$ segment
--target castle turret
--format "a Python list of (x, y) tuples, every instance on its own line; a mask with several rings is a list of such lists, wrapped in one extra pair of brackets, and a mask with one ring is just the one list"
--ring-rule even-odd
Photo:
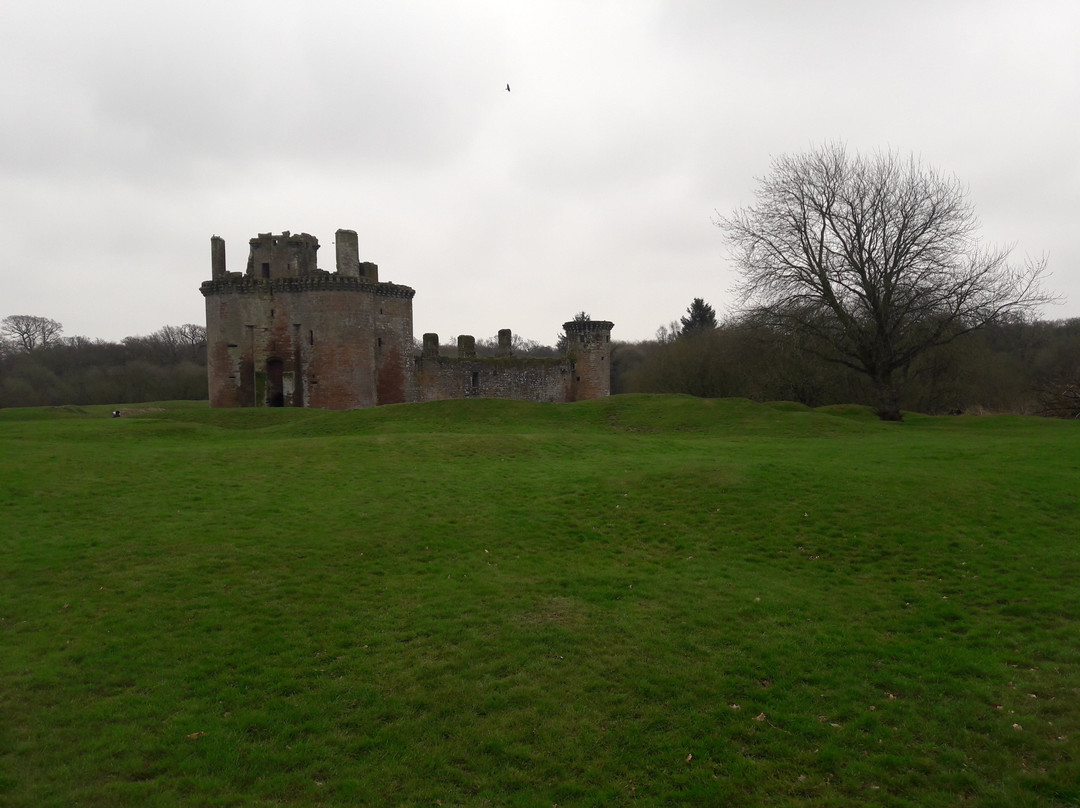
[(564, 329), (567, 336), (567, 358), (573, 362), (574, 374), (572, 389), (574, 399), (583, 400), (609, 396), (611, 389), (611, 352), (610, 335), (614, 325), (611, 321), (597, 321), (593, 320), (575, 321), (564, 323)]

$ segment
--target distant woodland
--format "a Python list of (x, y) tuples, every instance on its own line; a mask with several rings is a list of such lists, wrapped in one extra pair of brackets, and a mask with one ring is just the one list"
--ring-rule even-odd
[[(612, 344), (612, 392), (680, 393), (703, 397), (744, 397), (759, 401), (788, 400), (814, 407), (840, 403), (874, 404), (874, 393), (864, 376), (809, 353), (796, 337), (734, 319), (705, 327), (693, 321), (693, 306), (689, 317), (660, 328), (653, 340)], [(128, 337), (118, 342), (64, 336), (61, 323), (41, 317), (11, 316), (0, 321), (0, 407), (132, 403), (160, 400), (199, 400), (207, 398), (205, 329), (200, 325), (165, 326), (149, 335)], [(905, 410), (934, 414), (965, 413), (1009, 413), (1080, 417), (1080, 318), (1054, 321), (1012, 321), (990, 326), (928, 353), (911, 368), (901, 384), (901, 405)], [(557, 356), (558, 348), (515, 337), (514, 352), (519, 355)], [(478, 340), (478, 353), (491, 352), (498, 340)], [(445, 355), (454, 355), (454, 345), (443, 346)]]
[[(709, 329), (683, 334), (677, 322), (659, 330), (656, 341), (619, 344), (613, 352), (613, 392), (684, 393), (702, 397), (744, 397), (759, 401), (795, 401), (811, 407), (845, 403), (875, 405), (875, 394), (865, 375), (815, 355), (795, 334), (786, 334), (758, 325), (733, 320)], [(989, 413), (1041, 414), (1062, 417), (1080, 417), (1080, 319), (1050, 321), (1014, 321), (993, 325), (966, 335), (919, 358), (900, 381), (900, 402), (902, 409), (930, 414)]]
[(18, 407), (71, 404), (116, 404), (163, 400), (199, 400), (208, 398), (206, 367), (206, 330), (200, 325), (165, 326), (149, 335), (127, 337), (117, 343), (79, 336), (64, 337), (60, 323), (44, 317), (15, 315), (0, 320), (0, 407)]

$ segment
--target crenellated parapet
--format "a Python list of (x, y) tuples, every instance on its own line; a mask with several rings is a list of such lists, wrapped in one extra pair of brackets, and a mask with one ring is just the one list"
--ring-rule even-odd
[(229, 292), (247, 294), (300, 292), (304, 291), (319, 290), (347, 292), (351, 291), (388, 297), (411, 299), (415, 296), (415, 290), (410, 287), (386, 282), (380, 283), (373, 283), (357, 277), (342, 276), (326, 272), (320, 270), (321, 274), (290, 278), (272, 278), (266, 280), (233, 273), (222, 278), (202, 282), (200, 290), (204, 296)]
[(563, 324), (563, 327), (568, 336), (571, 334), (578, 334), (596, 336), (600, 336), (609, 335), (615, 324), (611, 321), (589, 320), (574, 320)]

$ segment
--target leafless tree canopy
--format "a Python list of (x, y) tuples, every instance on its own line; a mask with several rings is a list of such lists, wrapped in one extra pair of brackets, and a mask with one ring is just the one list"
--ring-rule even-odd
[(985, 248), (978, 239), (978, 219), (959, 180), (941, 175), (913, 158), (904, 159), (893, 153), (866, 158), (850, 155), (842, 145), (830, 145), (802, 155), (777, 158), (770, 175), (760, 181), (757, 203), (716, 221), (728, 237), (742, 278), (738, 288), (743, 301), (763, 322), (802, 333), (815, 352), (868, 375), (881, 397), (880, 417), (899, 421), (895, 380), (921, 353), (1003, 318), (1021, 316), (1050, 300), (1040, 287), (1046, 272), (1045, 258), (1017, 268), (1009, 263), (1010, 248)]
[(63, 326), (58, 322), (49, 318), (27, 315), (11, 315), (0, 320), (0, 338), (10, 343), (18, 349), (28, 351), (48, 347), (59, 341)]
[(1066, 377), (1048, 380), (1038, 386), (1036, 392), (1040, 405), (1039, 413), (1046, 416), (1062, 418), (1080, 419), (1080, 378), (1070, 378)]

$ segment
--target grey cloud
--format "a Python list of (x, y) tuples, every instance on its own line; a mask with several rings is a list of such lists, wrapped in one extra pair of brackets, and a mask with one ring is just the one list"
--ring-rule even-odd
[(714, 214), (748, 202), (771, 157), (837, 138), (860, 150), (891, 148), (913, 152), (969, 184), (989, 240), (1017, 244), (1017, 254), (1050, 252), (1054, 286), (1072, 299), (1050, 317), (1080, 313), (1080, 251), (1073, 242), (1080, 163), (1073, 141), (1080, 65), (1072, 40), (1080, 9), (1070, 1), (871, 4), (854, 0), (666, 3), (364, 2), (38, 0), (6, 5), (0, 35), (0, 155), (5, 305), (65, 322), (67, 332), (114, 338), (203, 317), (198, 286), (208, 273), (208, 237), (225, 236), (233, 268), (244, 262), (246, 240), (257, 232), (306, 229), (328, 246), (338, 226), (359, 231), (362, 251), (388, 278), (416, 287), (416, 330), (489, 335), (504, 326), (536, 339), (551, 339), (560, 322), (582, 307), (616, 321), (618, 338), (646, 338), (700, 295), (725, 313), (732, 276)]

